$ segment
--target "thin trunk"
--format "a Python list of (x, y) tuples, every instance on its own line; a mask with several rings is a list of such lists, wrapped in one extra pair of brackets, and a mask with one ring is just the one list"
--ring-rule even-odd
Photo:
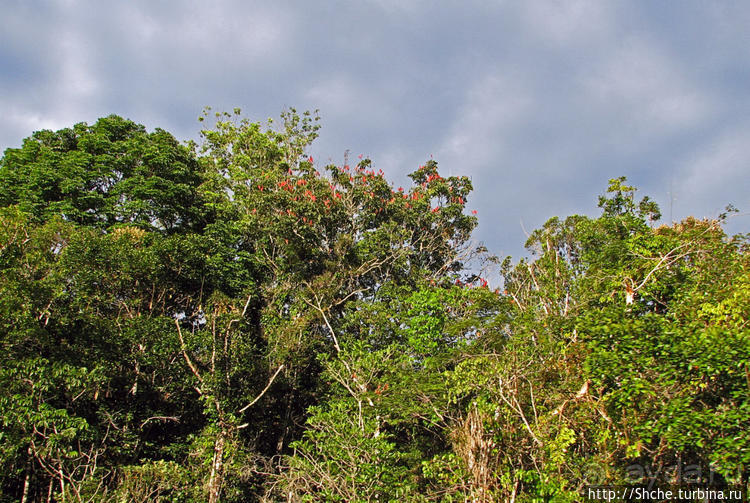
[(29, 446), (27, 452), (28, 457), (25, 476), (22, 495), (21, 503), (27, 503), (28, 499), (28, 494), (29, 490), (31, 473), (32, 463), (32, 451), (31, 446)]
[(277, 454), (281, 454), (287, 438), (289, 431), (291, 422), (292, 410), (292, 393), (287, 394), (287, 395), (284, 419), (282, 428), (281, 433), (277, 442), (276, 451)]
[(65, 488), (64, 475), (61, 467), (59, 470), (60, 483), (62, 503), (65, 503)]
[(219, 434), (214, 447), (214, 454), (209, 482), (209, 503), (218, 503), (220, 498), (221, 488), (223, 484), (223, 458), (225, 443), (226, 432), (223, 429)]

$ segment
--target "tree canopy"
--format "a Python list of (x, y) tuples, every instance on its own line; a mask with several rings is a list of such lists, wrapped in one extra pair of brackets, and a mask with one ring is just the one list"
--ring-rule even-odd
[[(469, 177), (443, 176), (433, 159), (413, 171), (409, 187), (394, 187), (368, 158), (323, 167), (306, 152), (319, 133), (317, 114), (287, 110), (278, 124), (253, 122), (236, 113), (205, 114), (201, 143), (181, 143), (165, 130), (153, 131), (115, 115), (63, 130), (37, 132), (0, 158), (0, 461), (0, 501), (211, 501), (578, 501), (585, 485), (631, 483), (694, 466), (721, 484), (747, 484), (750, 462), (750, 266), (746, 236), (726, 236), (721, 218), (659, 225), (659, 206), (617, 177), (599, 199), (601, 216), (554, 217), (528, 237), (529, 258), (498, 260), (469, 239), (478, 221), (468, 206), (473, 188)], [(504, 283), (493, 291), (477, 264), (498, 269)]]

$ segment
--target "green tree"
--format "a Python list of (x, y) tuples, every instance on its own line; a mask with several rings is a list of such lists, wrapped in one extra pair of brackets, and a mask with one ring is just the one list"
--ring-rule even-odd
[(721, 231), (721, 222), (689, 218), (678, 224), (653, 228), (660, 211), (647, 197), (637, 202), (634, 189), (622, 177), (611, 181), (607, 194), (599, 198), (602, 215), (596, 219), (583, 216), (550, 219), (541, 229), (533, 232), (526, 244), (533, 256), (514, 265), (507, 259), (504, 264), (505, 293), (496, 324), (504, 327), (476, 356), (465, 358), (449, 375), (452, 401), (463, 410), (463, 419), (455, 424), (453, 457), (439, 457), (432, 469), (435, 477), (476, 499), (531, 501), (576, 501), (583, 483), (620, 483), (634, 480), (638, 468), (663, 475), (675, 467), (700, 466), (704, 473), (714, 470), (719, 480), (747, 480), (747, 427), (745, 411), (748, 405), (746, 362), (748, 353), (746, 277), (747, 245), (744, 236), (728, 237)]
[(144, 127), (116, 116), (99, 119), (92, 127), (84, 123), (55, 132), (41, 131), (24, 140), (22, 148), (7, 149), (0, 163), (0, 205), (18, 204), (20, 209), (32, 215), (36, 221), (46, 221), (55, 216), (83, 225), (105, 228), (121, 223), (132, 223), (144, 228), (173, 232), (183, 228), (193, 228), (202, 224), (196, 189), (200, 180), (194, 156), (163, 129), (148, 134)]
[[(366, 158), (354, 166), (329, 166), (323, 169), (329, 176), (322, 174), (310, 157), (291, 160), (285, 150), (290, 145), (284, 134), (263, 130), (259, 124), (220, 114), (214, 129), (205, 131), (201, 162), (217, 168), (207, 183), (211, 207), (217, 211), (217, 226), (232, 227), (248, 262), (243, 268), (256, 270), (256, 296), (244, 301), (243, 315), (259, 324), (270, 350), (269, 355), (281, 369), (277, 383), (287, 396), (278, 398), (271, 389), (267, 399), (283, 403), (282, 430), (271, 454), (277, 454), (289, 440), (289, 424), (304, 422), (306, 404), (314, 404), (319, 390), (319, 368), (328, 368), (325, 361), (348, 362), (347, 345), (363, 338), (381, 349), (388, 341), (373, 336), (373, 330), (351, 324), (351, 306), (367, 306), (383, 292), (419, 284), (426, 276), (443, 283), (461, 266), (460, 259), (476, 219), (463, 213), (471, 184), (466, 178), (440, 176), (435, 162), (429, 162), (411, 175), (416, 185), (409, 190), (394, 189)], [(314, 118), (307, 117), (284, 130), (297, 130), (304, 138), (311, 139), (315, 130)], [(350, 397), (359, 408), (362, 398)], [(327, 406), (314, 410), (327, 415)]]
[(169, 364), (180, 347), (176, 337), (164, 337), (164, 330), (180, 310), (177, 298), (186, 293), (181, 277), (170, 272), (169, 248), (189, 226), (198, 225), (196, 208), (186, 211), (197, 197), (200, 174), (190, 152), (161, 130), (148, 136), (142, 126), (111, 116), (90, 127), (83, 124), (55, 133), (42, 131), (24, 142), (22, 149), (8, 149), (0, 164), (4, 205), (2, 209), (3, 232), (0, 251), (2, 306), (2, 373), (4, 412), (3, 458), (11, 472), (3, 475), (4, 493), (32, 499), (42, 493), (73, 501), (104, 497), (116, 467), (146, 456), (164, 456), (169, 423), (181, 418), (190, 420), (194, 406), (175, 399), (183, 376)]

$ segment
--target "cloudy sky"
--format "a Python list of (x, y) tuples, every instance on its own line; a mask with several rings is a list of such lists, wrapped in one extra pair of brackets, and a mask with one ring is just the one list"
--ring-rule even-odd
[(320, 110), (322, 131), (311, 152), (319, 161), (341, 163), (346, 150), (369, 157), (397, 184), (432, 155), (444, 173), (470, 176), (476, 189), (468, 205), (479, 212), (480, 226), (475, 236), (498, 254), (522, 255), (525, 235), (553, 215), (597, 214), (596, 199), (611, 178), (622, 175), (660, 203), (666, 221), (690, 215), (714, 217), (730, 202), (744, 213), (730, 220), (730, 232), (750, 232), (750, 2), (734, 1), (487, 1), (439, 2), (423, 0), (297, 1), (48, 1), (6, 0), (0, 9), (0, 149), (16, 146), (34, 130), (63, 128), (116, 112), (150, 128), (163, 127), (180, 139), (197, 138), (198, 116), (206, 104), (219, 111), (239, 107), (254, 121), (278, 116), (285, 107)]

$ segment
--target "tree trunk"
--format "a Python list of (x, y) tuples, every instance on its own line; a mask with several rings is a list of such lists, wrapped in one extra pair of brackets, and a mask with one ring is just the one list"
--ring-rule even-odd
[(276, 454), (281, 455), (290, 429), (292, 414), (292, 393), (287, 393), (285, 412), (281, 431), (280, 435), (277, 441), (276, 450)]
[(224, 447), (225, 447), (226, 432), (223, 428), (214, 444), (214, 451), (209, 482), (209, 503), (218, 503), (223, 483), (223, 471), (224, 467), (223, 462)]
[(27, 463), (25, 476), (24, 481), (21, 503), (27, 503), (28, 499), (28, 494), (29, 490), (31, 473), (32, 465), (32, 457), (33, 455), (32, 450), (30, 445), (27, 451), (28, 459)]
[(62, 503), (65, 503), (65, 486), (64, 475), (62, 470), (62, 466), (59, 469), (59, 479), (61, 491), (61, 498)]

